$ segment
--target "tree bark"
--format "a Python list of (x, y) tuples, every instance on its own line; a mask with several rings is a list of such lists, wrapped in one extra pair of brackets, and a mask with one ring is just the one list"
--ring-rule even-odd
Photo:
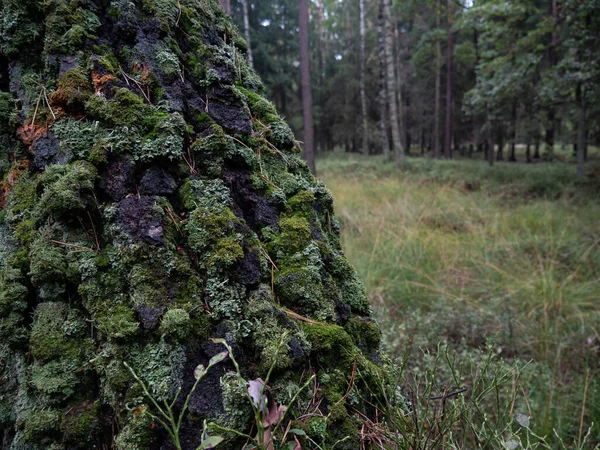
[(316, 171), (314, 149), (314, 127), (312, 109), (312, 92), (310, 68), (309, 47), (309, 38), (308, 29), (309, 23), (308, 0), (299, 0), (299, 37), (301, 78), (303, 113), (304, 137), (304, 157), (314, 175)]
[(362, 129), (362, 153), (367, 156), (369, 152), (368, 145), (368, 129), (367, 106), (366, 92), (365, 88), (366, 66), (365, 37), (366, 33), (365, 28), (365, 0), (359, 0), (360, 30), (360, 95), (361, 99)]
[(490, 167), (493, 167), (494, 163), (494, 146), (493, 131), (493, 127), (492, 122), (488, 115), (488, 131), (487, 150), (486, 154), (488, 163)]
[[(442, 61), (441, 42), (438, 38), (436, 42), (436, 58), (435, 65), (436, 63), (435, 78), (435, 97), (434, 114), (433, 157), (438, 160), (441, 156), (440, 151), (440, 136), (441, 102), (441, 73)], [(437, 0), (436, 5), (436, 23), (438, 30), (440, 27), (440, 0)]]
[(497, 161), (503, 161), (504, 140), (504, 133), (502, 127), (500, 126), (498, 130), (498, 142), (497, 157)]
[(249, 17), (248, 4), (248, 0), (242, 0), (243, 13), (244, 29), (244, 34), (248, 49), (248, 59), (251, 66), (254, 67), (252, 48), (250, 34)]
[(453, 98), (453, 35), (452, 30), (454, 11), (454, 0), (448, 0), (448, 13), (447, 36), (447, 66), (446, 71), (447, 75), (446, 98), (446, 119), (445, 142), (445, 159), (452, 159), (452, 120)]
[(395, 90), (397, 83), (394, 61), (393, 44), (393, 33), (391, 15), (390, 0), (382, 0), (383, 4), (384, 32), (385, 39), (386, 69), (388, 90), (387, 95), (392, 133), (392, 137), (395, 160), (397, 164), (403, 164), (404, 160), (404, 150), (400, 130), (397, 98)]
[(386, 160), (390, 158), (389, 124), (387, 101), (388, 96), (387, 73), (385, 42), (385, 23), (383, 1), (379, 4), (378, 27), (378, 53), (380, 69), (379, 92), (378, 94), (380, 114), (380, 136), (383, 155)]

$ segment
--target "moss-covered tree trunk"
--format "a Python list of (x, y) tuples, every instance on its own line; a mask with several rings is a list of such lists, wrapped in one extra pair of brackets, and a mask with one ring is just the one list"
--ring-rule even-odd
[[(338, 448), (358, 449), (358, 412), (372, 416), (379, 377), (379, 330), (372, 320), (363, 287), (341, 251), (330, 191), (310, 174), (293, 135), (270, 103), (261, 96), (261, 83), (246, 61), (246, 45), (216, 0), (2, 0), (0, 31), (0, 169), (2, 182), (0, 225), (0, 446), (5, 449), (169, 449), (174, 447), (165, 429), (145, 413), (156, 412), (123, 363), (129, 363), (159, 403), (173, 399), (179, 387), (183, 393), (173, 407), (178, 412), (194, 381), (194, 368), (224, 349), (209, 338), (224, 338), (232, 346), (245, 380), (271, 375), (268, 384), (275, 401), (286, 406), (312, 373), (316, 380), (291, 406), (285, 420), (294, 420), (292, 428), (304, 428), (314, 441), (332, 443), (349, 436)], [(181, 448), (198, 448), (204, 420), (250, 434), (254, 415), (230, 360), (213, 367), (193, 395), (181, 429)], [(223, 448), (240, 449), (246, 439), (224, 432)], [(300, 434), (305, 449), (313, 446)]]

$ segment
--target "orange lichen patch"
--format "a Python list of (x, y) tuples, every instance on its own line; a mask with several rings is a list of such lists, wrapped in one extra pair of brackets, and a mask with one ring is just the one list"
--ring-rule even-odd
[(35, 140), (36, 140), (46, 133), (48, 129), (48, 124), (45, 123), (44, 126), (40, 126), (34, 123), (29, 123), (21, 127), (17, 131), (18, 136), (19, 136), (24, 144), (28, 146), (31, 146)]
[(94, 88), (94, 91), (97, 93), (103, 90), (105, 86), (108, 82), (113, 81), (117, 79), (114, 75), (110, 74), (104, 75), (105, 76), (100, 76), (96, 71), (92, 71), (92, 80)]

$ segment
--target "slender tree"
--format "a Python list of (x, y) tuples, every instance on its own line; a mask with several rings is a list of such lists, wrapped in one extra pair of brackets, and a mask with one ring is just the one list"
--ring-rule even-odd
[(445, 159), (452, 159), (452, 123), (453, 89), (453, 49), (454, 49), (452, 28), (454, 12), (454, 0), (448, 0), (448, 12), (447, 35), (447, 64), (446, 71), (447, 75), (446, 96), (446, 115), (445, 138)]
[(314, 129), (312, 107), (312, 91), (310, 69), (309, 46), (309, 21), (308, 0), (299, 0), (298, 4), (299, 18), (299, 37), (300, 59), (301, 78), (302, 94), (303, 116), (304, 138), (304, 156), (312, 172), (316, 174), (316, 169), (314, 155)]
[(247, 54), (250, 65), (254, 67), (253, 55), (250, 34), (249, 16), (248, 7), (248, 0), (242, 0), (243, 15), (244, 27), (244, 36), (247, 44), (248, 50)]
[(387, 81), (385, 41), (385, 30), (383, 10), (383, 2), (380, 2), (378, 20), (378, 54), (380, 66), (379, 77), (379, 96), (378, 94), (380, 113), (380, 135), (383, 154), (386, 160), (390, 158), (389, 124), (387, 98)]
[[(436, 58), (435, 65), (436, 63), (435, 78), (435, 94), (434, 117), (433, 154), (436, 159), (440, 159), (440, 127), (441, 105), (441, 76), (442, 60), (441, 43), (440, 39), (436, 39)], [(436, 25), (439, 30), (440, 27), (440, 0), (437, 0), (436, 5)]]
[(366, 71), (366, 62), (365, 39), (366, 32), (365, 28), (365, 0), (359, 0), (360, 32), (360, 87), (362, 127), (362, 153), (366, 155), (368, 154), (368, 128), (367, 105), (365, 85)]
[(401, 136), (397, 98), (395, 90), (397, 83), (394, 60), (393, 43), (393, 34), (391, 13), (390, 0), (382, 0), (384, 25), (384, 43), (386, 60), (387, 95), (390, 114), (390, 120), (391, 124), (394, 155), (396, 163), (403, 164), (404, 160), (404, 150)]
[(231, 0), (220, 0), (221, 3), (227, 14), (231, 14)]

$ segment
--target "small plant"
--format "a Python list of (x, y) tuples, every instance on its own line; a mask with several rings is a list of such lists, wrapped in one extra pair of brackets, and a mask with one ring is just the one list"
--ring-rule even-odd
[[(315, 374), (311, 376), (297, 391), (287, 406), (279, 405), (271, 396), (269, 392), (268, 383), (280, 350), (285, 346), (288, 337), (285, 333), (280, 340), (273, 358), (274, 363), (270, 367), (265, 380), (259, 379), (247, 381), (243, 378), (238, 364), (233, 355), (232, 349), (224, 339), (211, 339), (216, 343), (222, 344), (227, 348), (229, 356), (234, 365), (238, 376), (247, 386), (245, 393), (254, 414), (254, 422), (258, 433), (253, 437), (239, 431), (224, 427), (214, 423), (210, 424), (214, 428), (246, 438), (248, 442), (242, 449), (249, 449), (253, 448), (264, 450), (274, 450), (277, 434), (290, 407), (296, 400), (302, 391), (315, 379)], [(290, 433), (295, 435), (294, 430), (290, 430)]]
[[(158, 415), (154, 414), (148, 409), (144, 409), (143, 413), (149, 416), (166, 430), (177, 450), (182, 450), (179, 434), (184, 416), (189, 404), (191, 398), (199, 383), (205, 376), (210, 368), (226, 359), (230, 354), (230, 348), (228, 347), (229, 351), (221, 352), (210, 359), (208, 366), (198, 365), (194, 371), (195, 383), (186, 398), (183, 406), (177, 417), (173, 408), (178, 399), (181, 392), (181, 386), (177, 391), (176, 395), (171, 403), (164, 401), (162, 406), (156, 401), (143, 381), (137, 375), (133, 369), (124, 361), (124, 365), (130, 372), (142, 389), (144, 394), (154, 406), (158, 412)], [(205, 421), (203, 431), (201, 444), (196, 450), (212, 449), (224, 440), (218, 436), (209, 436)]]

